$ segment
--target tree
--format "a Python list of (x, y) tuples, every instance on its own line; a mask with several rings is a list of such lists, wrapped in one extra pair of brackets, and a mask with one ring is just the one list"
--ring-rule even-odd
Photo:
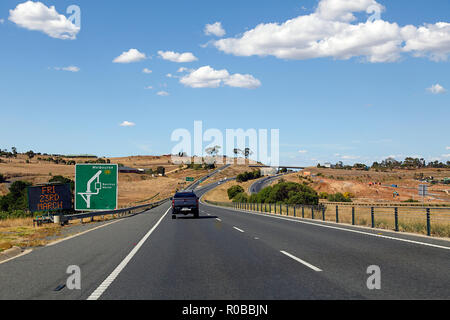
[(11, 149), (14, 157), (17, 157), (17, 151), (16, 147), (12, 147)]
[(70, 184), (71, 188), (71, 191), (74, 191), (74, 181), (68, 178), (59, 175), (52, 177), (49, 181), (49, 183), (55, 183), (66, 184)]
[(31, 159), (35, 157), (35, 153), (31, 150), (27, 152), (26, 151), (26, 155), (27, 155), (29, 159)]
[(27, 189), (28, 186), (31, 186), (31, 183), (22, 181), (15, 181), (10, 187), (10, 191), (7, 195), (0, 198), (0, 211), (10, 212), (16, 210), (26, 210), (28, 206)]
[(237, 185), (236, 185), (227, 190), (227, 193), (230, 200), (234, 199), (238, 194), (246, 192), (245, 191), (241, 186)]

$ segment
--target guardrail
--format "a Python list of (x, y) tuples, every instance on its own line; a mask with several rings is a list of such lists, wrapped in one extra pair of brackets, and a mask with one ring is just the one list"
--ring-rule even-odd
[[(151, 209), (157, 207), (161, 205), (169, 200), (169, 198), (156, 202), (148, 204), (132, 207), (106, 211), (99, 211), (82, 213), (70, 215), (55, 215), (52, 217), (52, 221), (57, 224), (66, 224), (70, 221), (79, 220), (83, 223), (83, 219), (90, 218), (92, 222), (94, 218), (100, 216), (106, 216), (110, 215), (117, 216), (117, 218), (122, 217), (129, 216), (137, 214), (142, 213)], [(40, 222), (36, 221), (38, 224)]]
[(373, 207), (354, 205), (348, 204), (344, 205), (338, 204), (320, 204), (316, 206), (276, 204), (244, 203), (223, 203), (205, 200), (205, 202), (213, 205), (254, 212), (264, 214), (271, 214), (289, 217), (324, 221), (347, 224), (355, 226), (358, 225), (372, 228), (389, 229), (398, 232), (407, 232), (450, 238), (450, 208), (434, 207), (401, 207), (397, 206), (385, 207)]
[(352, 202), (334, 202), (322, 201), (321, 199), (320, 203), (326, 205), (330, 205), (353, 206), (376, 207), (426, 207), (424, 208), (431, 207), (441, 207), (446, 208), (446, 207), (450, 208), (450, 203), (432, 203), (434, 204), (427, 203), (425, 204), (421, 202), (416, 202), (418, 203), (412, 202), (391, 203), (375, 202), (370, 202), (366, 203), (360, 202), (356, 203)]

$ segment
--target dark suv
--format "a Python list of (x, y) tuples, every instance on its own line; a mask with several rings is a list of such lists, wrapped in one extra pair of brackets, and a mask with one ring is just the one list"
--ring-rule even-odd
[(193, 214), (195, 218), (199, 218), (199, 199), (195, 193), (186, 191), (184, 192), (177, 192), (174, 196), (172, 202), (172, 218), (175, 219), (177, 214), (182, 214), (186, 215), (189, 214)]

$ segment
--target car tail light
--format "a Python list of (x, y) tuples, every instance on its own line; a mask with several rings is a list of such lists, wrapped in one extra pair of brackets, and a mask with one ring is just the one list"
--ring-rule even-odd
[(172, 200), (172, 206), (173, 208), (175, 204), (175, 200)]

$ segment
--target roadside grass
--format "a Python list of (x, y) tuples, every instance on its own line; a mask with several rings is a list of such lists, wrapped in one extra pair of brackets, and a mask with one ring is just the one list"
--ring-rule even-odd
[[(82, 221), (78, 220), (73, 221), (67, 226), (62, 227), (62, 226), (54, 224), (48, 224), (38, 227), (33, 227), (33, 218), (20, 218), (16, 219), (8, 219), (0, 220), (0, 252), (10, 249), (13, 247), (28, 248), (38, 247), (47, 245), (49, 243), (58, 239), (58, 237), (62, 238), (71, 236), (70, 232), (63, 234), (63, 230), (72, 226), (80, 225)], [(106, 216), (104, 217), (96, 217), (92, 223), (90, 219), (84, 219), (84, 224), (97, 223), (95, 222), (115, 220), (115, 218), (111, 216)]]
[(51, 224), (40, 227), (33, 227), (33, 219), (8, 219), (0, 221), (0, 252), (16, 246), (23, 248), (43, 246), (48, 242), (48, 238), (60, 235), (62, 228), (58, 225)]

